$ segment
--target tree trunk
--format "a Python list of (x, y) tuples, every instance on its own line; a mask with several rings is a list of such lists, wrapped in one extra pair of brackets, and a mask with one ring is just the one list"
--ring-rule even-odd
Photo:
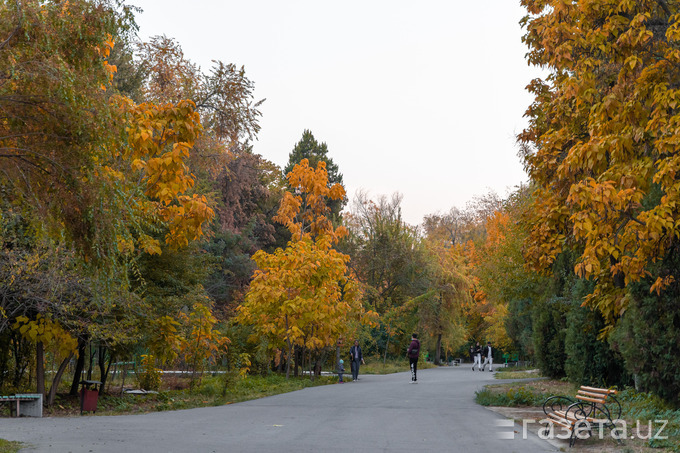
[(36, 392), (45, 395), (45, 381), (44, 358), (44, 347), (42, 342), (38, 341), (36, 345)]
[(385, 348), (384, 357), (384, 367), (386, 364), (386, 357), (389, 345), (390, 337), (389, 335), (388, 335)]
[(315, 364), (314, 371), (315, 376), (321, 376), (322, 367), (326, 360), (329, 352), (327, 348), (325, 348), (321, 353), (317, 360)]
[(290, 339), (290, 335), (288, 331), (289, 326), (288, 325), (288, 318), (286, 314), (285, 320), (287, 336), (286, 334), (286, 340), (288, 348), (288, 353), (286, 367), (286, 379), (289, 379), (290, 373), (290, 366), (292, 358), (292, 343)]
[(73, 353), (70, 353), (68, 357), (62, 361), (53, 379), (49, 393), (47, 399), (46, 406), (49, 407), (53, 405), (55, 400), (57, 390), (63, 374), (73, 356)]
[(87, 376), (87, 380), (92, 380), (93, 361), (94, 361), (95, 354), (92, 350), (92, 343), (90, 343), (89, 346), (89, 359)]
[(286, 379), (289, 379), (290, 374), (290, 370), (292, 358), (293, 350), (292, 345), (289, 338), (286, 339), (287, 342), (288, 348), (288, 354), (286, 360)]
[(76, 363), (76, 367), (71, 387), (69, 394), (73, 396), (78, 396), (78, 390), (82, 377), (82, 373), (84, 368), (85, 362), (85, 351), (87, 344), (87, 338), (83, 337), (78, 337), (78, 359)]
[(441, 345), (442, 335), (440, 332), (437, 337), (435, 352), (434, 364), (436, 365), (440, 365)]
[(100, 370), (100, 380), (102, 383), (100, 386), (100, 394), (104, 393), (105, 385), (107, 381), (111, 365), (114, 359), (114, 354), (110, 352), (108, 362), (107, 362), (106, 358), (106, 354), (107, 348), (100, 345), (99, 352), (99, 357), (98, 362)]

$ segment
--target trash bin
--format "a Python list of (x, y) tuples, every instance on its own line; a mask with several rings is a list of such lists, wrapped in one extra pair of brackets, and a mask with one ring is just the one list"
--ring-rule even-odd
[(102, 382), (98, 381), (84, 380), (81, 383), (81, 415), (86, 411), (96, 412), (99, 392), (98, 386), (101, 386)]

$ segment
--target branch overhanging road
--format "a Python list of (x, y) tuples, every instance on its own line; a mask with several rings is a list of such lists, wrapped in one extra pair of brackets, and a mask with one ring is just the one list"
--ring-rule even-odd
[(124, 451), (160, 453), (247, 452), (275, 451), (280, 452), (342, 451), (361, 452), (509, 452), (528, 453), (556, 451), (555, 447), (529, 432), (524, 439), (521, 424), (514, 425), (502, 416), (474, 403), (474, 392), (489, 383), (499, 383), (490, 372), (471, 371), (470, 366), (444, 367), (418, 371), (419, 384), (410, 384), (410, 373), (400, 373), (389, 375), (360, 375), (360, 381), (309, 388), (294, 392), (225, 406), (121, 416), (92, 416), (57, 418), (0, 418), (0, 438), (24, 442), (27, 447), (21, 451), (89, 453), (119, 452)]

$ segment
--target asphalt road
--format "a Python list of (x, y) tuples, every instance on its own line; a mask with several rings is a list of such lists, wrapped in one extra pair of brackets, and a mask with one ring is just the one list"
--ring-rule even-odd
[(360, 375), (360, 381), (310, 388), (290, 393), (226, 406), (123, 416), (89, 416), (62, 418), (0, 418), (0, 438), (25, 442), (25, 452), (161, 452), (165, 453), (242, 452), (323, 452), (328, 451), (345, 452), (516, 452), (526, 453), (556, 451), (553, 446), (530, 433), (524, 438), (521, 425), (513, 425), (511, 421), (474, 403), (474, 392), (486, 383), (495, 382), (492, 373), (475, 371), (464, 365), (460, 367), (445, 367), (419, 371), (419, 384), (410, 384), (410, 374), (402, 373), (382, 376)]

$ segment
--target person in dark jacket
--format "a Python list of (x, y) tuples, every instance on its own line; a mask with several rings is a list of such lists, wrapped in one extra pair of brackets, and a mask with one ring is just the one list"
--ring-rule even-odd
[(417, 364), (420, 352), (420, 343), (418, 339), (417, 340), (418, 335), (413, 332), (410, 344), (407, 351), (407, 358), (408, 356), (411, 372), (411, 383), (417, 383)]
[(488, 363), (490, 367), (490, 372), (494, 371), (493, 370), (493, 349), (491, 345), (490, 340), (482, 350), (482, 354), (484, 357), (484, 361), (482, 365), (481, 371), (485, 371), (484, 370), (487, 364)]
[(476, 365), (481, 372), (481, 357), (482, 349), (479, 343), (480, 342), (477, 342), (474, 348), (474, 361), (472, 369), (474, 371)]
[(358, 377), (360, 364), (364, 363), (365, 364), (360, 346), (358, 340), (354, 340), (354, 345), (350, 349), (350, 355), (351, 365), (352, 371), (353, 381), (358, 381)]

